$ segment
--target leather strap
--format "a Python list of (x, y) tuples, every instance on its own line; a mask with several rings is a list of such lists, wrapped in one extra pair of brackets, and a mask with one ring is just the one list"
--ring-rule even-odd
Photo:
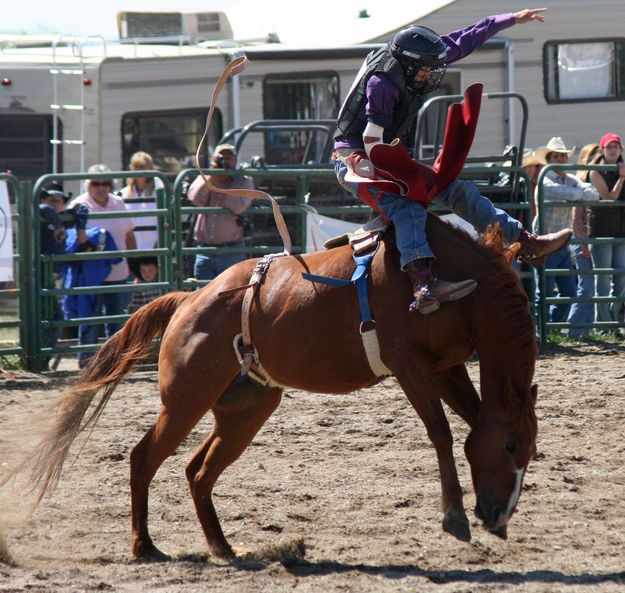
[(252, 300), (256, 292), (274, 259), (288, 255), (285, 253), (275, 253), (273, 254), (267, 254), (257, 261), (248, 284), (242, 301), (241, 318), (241, 329), (242, 327), (241, 339), (242, 345), (241, 350), (242, 358), (240, 374), (243, 376), (249, 373), (252, 363), (256, 361), (259, 372), (263, 373), (252, 339), (250, 321), (250, 315)]
[[(259, 190), (227, 189), (214, 186), (201, 170), (200, 161), (201, 150), (206, 141), (208, 133), (218, 98), (229, 78), (240, 73), (246, 68), (248, 61), (246, 56), (239, 56), (231, 61), (226, 67), (220, 76), (214, 89), (204, 131), (196, 152), (196, 165), (202, 178), (210, 190), (224, 194), (243, 196), (254, 200), (263, 199), (271, 202), (275, 222), (282, 241), (284, 249), (282, 253), (266, 255), (257, 262), (249, 282), (247, 285), (228, 290), (222, 291), (219, 296), (224, 295), (242, 288), (246, 290), (242, 303), (241, 320), (242, 333), (241, 338), (241, 375), (247, 375), (257, 355), (256, 350), (252, 342), (250, 322), (250, 313), (252, 301), (257, 289), (265, 275), (270, 264), (277, 257), (291, 254), (292, 246), (290, 235), (277, 202), (272, 196), (265, 192)], [(258, 362), (257, 367), (262, 368)]]
[(371, 264), (379, 246), (378, 242), (373, 250), (363, 255), (353, 254), (356, 268), (349, 280), (303, 273), (302, 277), (307, 280), (333, 286), (346, 286), (354, 284), (357, 290), (358, 303), (361, 317), (360, 330), (361, 337), (368, 363), (373, 373), (378, 377), (392, 376), (393, 374), (383, 362), (381, 358), (378, 338), (375, 324), (368, 301), (368, 277)]
[(284, 250), (284, 254), (290, 254), (292, 249), (292, 244), (290, 236), (278, 204), (274, 198), (266, 192), (259, 190), (231, 189), (226, 189), (214, 186), (201, 170), (200, 161), (201, 150), (206, 141), (211, 122), (218, 98), (229, 77), (239, 74), (246, 68), (248, 60), (246, 56), (239, 56), (231, 61), (226, 67), (218, 80), (212, 95), (211, 103), (207, 118), (204, 132), (199, 144), (195, 155), (197, 168), (199, 169), (199, 173), (210, 190), (226, 194), (242, 196), (256, 200), (260, 199), (267, 200), (271, 202), (274, 217), (278, 231), (283, 242)]

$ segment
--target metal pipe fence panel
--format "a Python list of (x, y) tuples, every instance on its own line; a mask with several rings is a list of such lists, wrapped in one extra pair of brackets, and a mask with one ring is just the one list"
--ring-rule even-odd
[[(62, 332), (70, 328), (91, 325), (101, 326), (108, 323), (122, 324), (130, 315), (100, 315), (92, 317), (74, 317), (70, 319), (58, 319), (58, 300), (67, 295), (98, 295), (112, 293), (132, 293), (138, 290), (157, 289), (163, 294), (175, 288), (171, 244), (171, 198), (167, 176), (155, 171), (116, 171), (118, 172), (83, 174), (50, 174), (38, 179), (33, 187), (29, 209), (38, 231), (40, 190), (50, 181), (81, 180), (111, 180), (135, 177), (161, 178), (164, 188), (156, 191), (156, 208), (89, 214), (89, 221), (125, 218), (139, 219), (150, 216), (157, 219), (158, 248), (139, 250), (120, 249), (115, 251), (99, 251), (58, 255), (41, 255), (39, 231), (34, 233), (31, 240), (33, 246), (30, 269), (34, 271), (32, 276), (33, 296), (30, 300), (27, 316), (31, 340), (25, 355), (25, 363), (28, 370), (39, 371), (45, 368), (47, 359), (57, 359), (62, 354), (95, 351), (100, 343), (79, 345), (75, 336), (63, 337), (51, 346), (44, 345), (44, 335), (51, 330)], [(64, 288), (56, 284), (53, 271), (57, 266), (118, 257), (137, 257), (156, 256), (159, 263), (159, 281), (147, 284), (122, 283)]]
[[(5, 212), (4, 208), (0, 208), (0, 239), (5, 250), (11, 253), (12, 265), (12, 280), (4, 281), (0, 288), (0, 358), (12, 356), (23, 356), (28, 337), (27, 329), (25, 325), (26, 313), (29, 290), (28, 284), (30, 277), (27, 264), (31, 224), (28, 223), (25, 211), (24, 191), (28, 189), (28, 184), (21, 182), (11, 174), (5, 173), (0, 173), (0, 181), (4, 182), (8, 193), (9, 211)], [(8, 244), (12, 236), (12, 244)]]
[[(537, 272), (539, 289), (536, 299), (538, 306), (538, 331), (541, 344), (546, 344), (550, 330), (592, 329), (598, 331), (614, 330), (625, 327), (623, 320), (609, 321), (599, 321), (595, 318), (593, 322), (575, 323), (549, 320), (548, 310), (551, 305), (572, 305), (576, 303), (612, 304), (625, 302), (625, 295), (613, 294), (609, 296), (597, 296), (596, 290), (592, 297), (568, 297), (547, 295), (547, 278), (556, 277), (579, 277), (591, 276), (595, 278), (608, 275), (625, 275), (625, 268), (593, 268), (589, 270), (550, 268), (542, 265)], [(625, 202), (610, 200), (544, 200), (544, 178), (550, 171), (559, 170), (569, 173), (579, 171), (617, 171), (617, 165), (585, 165), (569, 163), (571, 164), (550, 164), (543, 167), (537, 179), (536, 200), (536, 229), (539, 234), (550, 230), (545, 228), (545, 211), (551, 208), (621, 208), (625, 207)], [(574, 236), (570, 245), (611, 245), (625, 243), (625, 237), (578, 237)]]
[[(114, 256), (157, 256), (161, 274), (157, 282), (141, 285), (141, 289), (156, 289), (163, 293), (173, 290), (190, 290), (199, 288), (206, 283), (193, 278), (189, 271), (189, 264), (197, 253), (229, 253), (242, 252), (253, 257), (281, 250), (270, 204), (255, 203), (247, 212), (256, 222), (259, 238), (242, 248), (197, 246), (193, 240), (193, 221), (196, 214), (218, 212), (224, 209), (211, 207), (201, 208), (191, 205), (185, 197), (189, 182), (197, 176), (199, 169), (187, 169), (180, 172), (172, 186), (164, 175), (155, 171), (119, 171), (95, 174), (51, 174), (39, 178), (31, 189), (28, 183), (25, 192), (16, 179), (9, 181), (16, 188), (19, 231), (16, 235), (15, 262), (20, 271), (16, 289), (22, 313), (15, 322), (22, 331), (16, 353), (23, 357), (25, 366), (30, 370), (41, 371), (48, 359), (98, 349), (98, 344), (78, 345), (76, 337), (65, 337), (52, 346), (44, 346), (44, 332), (52, 329), (70, 333), (80, 326), (124, 322), (129, 315), (104, 315), (57, 319), (54, 314), (54, 303), (67, 295), (104, 294), (116, 292), (131, 293), (138, 289), (137, 285), (124, 283), (101, 286), (60, 287), (53, 281), (53, 270), (60, 265), (108, 258)], [(39, 194), (42, 187), (50, 181), (116, 179), (130, 177), (148, 177), (161, 179), (165, 188), (156, 192), (156, 208), (129, 212), (90, 213), (90, 221), (132, 216), (137, 219), (153, 216), (157, 218), (158, 241), (156, 249), (106, 251), (76, 254), (44, 255), (40, 254), (39, 217)], [(370, 218), (371, 210), (338, 186), (333, 169), (328, 167), (282, 168), (266, 168), (231, 171), (203, 169), (209, 175), (249, 175), (262, 188), (281, 187), (284, 193), (276, 196), (292, 235), (294, 254), (306, 251), (306, 218), (313, 205), (316, 213), (362, 224)], [(473, 172), (515, 172), (523, 181), (518, 200), (496, 204), (519, 217), (531, 214), (531, 202), (528, 198), (529, 179), (524, 171), (516, 167), (470, 167)], [(527, 291), (533, 293), (534, 276), (525, 269), (519, 269)], [(445, 212), (433, 205), (432, 209), (439, 213)]]

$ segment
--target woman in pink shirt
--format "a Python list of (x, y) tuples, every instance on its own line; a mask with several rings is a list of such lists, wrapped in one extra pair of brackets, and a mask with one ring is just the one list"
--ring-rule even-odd
[[(76, 198), (72, 204), (84, 204), (92, 214), (98, 213), (128, 211), (123, 199), (111, 193), (113, 180), (105, 179), (85, 181), (85, 192)], [(118, 249), (136, 249), (136, 240), (133, 232), (134, 224), (133, 218), (130, 214), (124, 217), (101, 219), (90, 219), (87, 224), (87, 229), (94, 227), (99, 227), (109, 232), (113, 238)], [(103, 293), (95, 295), (94, 315), (121, 315), (128, 304), (130, 293), (121, 292)], [(122, 258), (121, 262), (113, 265), (108, 275), (102, 285), (126, 284), (130, 274), (126, 259)], [(99, 325), (92, 326), (79, 326), (78, 337), (78, 345), (98, 343)], [(120, 323), (105, 323), (105, 334), (107, 338), (114, 334), (120, 327)], [(95, 164), (88, 169), (88, 173), (100, 173), (111, 172), (107, 165)], [(93, 354), (92, 352), (81, 352), (78, 356), (81, 369)]]

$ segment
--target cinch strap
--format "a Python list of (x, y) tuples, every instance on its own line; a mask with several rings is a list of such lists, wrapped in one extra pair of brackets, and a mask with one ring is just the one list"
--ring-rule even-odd
[(307, 280), (332, 286), (348, 286), (352, 284), (356, 285), (361, 321), (360, 332), (369, 365), (373, 373), (378, 377), (389, 376), (393, 374), (381, 360), (377, 335), (368, 300), (368, 271), (378, 248), (373, 252), (360, 256), (352, 255), (357, 266), (349, 281), (340, 279), (306, 273), (302, 273), (302, 277)]

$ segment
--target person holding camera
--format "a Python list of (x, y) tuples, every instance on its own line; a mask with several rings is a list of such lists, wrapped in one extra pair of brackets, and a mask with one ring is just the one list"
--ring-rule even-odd
[(71, 226), (76, 226), (79, 242), (84, 243), (87, 239), (85, 232), (85, 226), (88, 219), (88, 209), (83, 205), (77, 205), (72, 208), (65, 208), (69, 197), (65, 195), (62, 185), (58, 183), (50, 183), (42, 188), (39, 195), (40, 233), (40, 252), (45, 255), (65, 253), (66, 228), (59, 218), (61, 214), (66, 213), (72, 216)]
[[(194, 239), (197, 247), (244, 248), (245, 231), (241, 216), (250, 207), (252, 199), (246, 197), (210, 190), (202, 176), (198, 176), (189, 187), (188, 197), (193, 206), (226, 208), (230, 212), (208, 213), (198, 214), (194, 229)], [(241, 252), (215, 254), (209, 253), (196, 253), (194, 267), (194, 277), (199, 280), (212, 280), (230, 266), (246, 259), (246, 254)], [(237, 158), (235, 146), (228, 144), (221, 144), (215, 148), (210, 163), (210, 168), (232, 170), (236, 168)], [(253, 189), (253, 180), (248, 176), (213, 175), (208, 177), (211, 183), (218, 188), (248, 190)]]
[[(40, 237), (40, 254), (45, 255), (60, 255), (68, 252), (66, 243), (67, 233), (66, 226), (59, 217), (63, 214), (71, 214), (72, 221), (67, 223), (76, 238), (77, 244), (84, 244), (89, 240), (85, 230), (89, 214), (88, 209), (83, 205), (79, 204), (72, 208), (65, 208), (69, 198), (65, 193), (61, 184), (55, 182), (44, 185), (39, 195)], [(62, 283), (64, 272), (64, 267), (62, 263), (56, 263), (50, 268), (41, 265), (41, 283), (43, 288), (58, 288)], [(63, 318), (60, 302), (57, 297), (48, 297), (42, 301), (42, 310), (43, 318), (50, 321), (57, 321)], [(47, 348), (56, 346), (59, 336), (59, 329), (55, 327), (47, 327), (42, 330), (42, 345)], [(50, 361), (50, 357), (46, 357), (43, 362), (45, 368)]]

